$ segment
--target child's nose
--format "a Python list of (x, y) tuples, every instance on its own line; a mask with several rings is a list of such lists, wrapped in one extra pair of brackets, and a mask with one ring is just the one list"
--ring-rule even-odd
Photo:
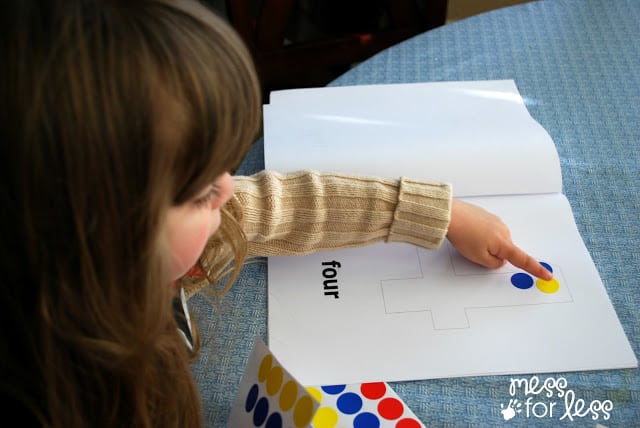
[(228, 202), (232, 196), (234, 192), (234, 184), (232, 176), (228, 172), (224, 172), (216, 181), (216, 185), (218, 189), (218, 197), (213, 198), (212, 202), (211, 209), (218, 209)]

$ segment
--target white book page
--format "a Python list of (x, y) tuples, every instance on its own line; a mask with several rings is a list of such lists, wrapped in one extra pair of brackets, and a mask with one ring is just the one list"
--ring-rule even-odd
[(501, 81), (453, 82), (362, 86), (293, 90), (272, 93), (271, 104), (264, 106), (265, 163), (267, 168), (283, 172), (306, 169), (397, 178), (403, 176), (426, 181), (450, 182), (457, 197), (466, 196), (561, 192), (562, 185), (559, 161), (555, 146), (549, 135), (530, 115), (513, 81)]
[(500, 215), (511, 228), (514, 239), (539, 260), (549, 263), (553, 269), (558, 288), (544, 291), (536, 284), (523, 290), (512, 285), (511, 278), (522, 271), (510, 265), (491, 271), (466, 261), (448, 243), (436, 250), (427, 250), (404, 244), (380, 244), (362, 248), (319, 253), (303, 257), (273, 257), (269, 259), (268, 281), (269, 347), (303, 384), (355, 383), (381, 380), (392, 381), (497, 374), (542, 373), (637, 367), (637, 361), (588, 252), (577, 230), (568, 201), (562, 194), (470, 198), (472, 202)]
[(510, 228), (515, 241), (535, 257), (553, 266), (557, 289), (541, 284), (522, 289), (512, 285), (512, 276), (524, 273), (509, 265), (493, 272), (468, 262), (447, 244), (435, 251), (402, 244), (384, 244), (294, 258), (269, 257), (269, 345), (293, 374), (306, 384), (354, 383), (381, 380), (389, 381), (492, 374), (535, 373), (637, 367), (637, 361), (573, 219), (569, 203), (562, 193), (561, 173), (557, 152), (549, 134), (531, 117), (513, 81), (488, 81), (364, 86), (297, 90), (273, 93), (271, 105), (265, 106), (265, 167), (283, 172), (305, 169), (450, 182), (457, 197), (466, 197), (500, 216)]

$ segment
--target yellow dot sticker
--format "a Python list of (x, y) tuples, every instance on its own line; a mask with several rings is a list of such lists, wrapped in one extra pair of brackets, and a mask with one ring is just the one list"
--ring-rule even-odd
[(282, 367), (277, 366), (272, 368), (267, 377), (266, 382), (266, 388), (267, 392), (270, 396), (274, 396), (280, 389), (284, 378), (284, 373)]
[(545, 293), (546, 293), (550, 294), (555, 293), (559, 290), (560, 286), (559, 282), (554, 278), (552, 278), (552, 279), (548, 281), (541, 279), (537, 279), (536, 281), (536, 285), (539, 290)]
[(322, 392), (318, 389), (314, 387), (307, 387), (306, 389), (309, 394), (319, 403), (322, 403), (323, 396)]
[(295, 426), (300, 428), (308, 426), (312, 419), (314, 407), (314, 403), (311, 397), (307, 395), (300, 397), (295, 407), (293, 415), (293, 419)]
[(280, 395), (279, 402), (280, 407), (282, 411), (288, 411), (294, 404), (296, 400), (298, 391), (298, 387), (294, 381), (290, 380), (284, 386)]
[(339, 416), (336, 410), (332, 408), (328, 407), (320, 407), (317, 411), (313, 419), (313, 428), (335, 428), (339, 420)]
[(273, 363), (273, 359), (272, 355), (268, 354), (263, 358), (263, 359), (260, 365), (258, 373), (258, 379), (261, 383), (265, 381), (271, 369)]

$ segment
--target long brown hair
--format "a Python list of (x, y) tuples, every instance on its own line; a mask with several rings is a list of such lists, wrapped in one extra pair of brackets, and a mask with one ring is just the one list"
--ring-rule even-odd
[(1, 394), (41, 424), (55, 427), (104, 426), (198, 426), (202, 424), (197, 389), (191, 377), (188, 351), (177, 331), (170, 304), (176, 292), (170, 288), (163, 229), (168, 208), (186, 201), (222, 173), (237, 166), (258, 131), (260, 94), (250, 56), (228, 25), (194, 2), (103, 0), (18, 0), (2, 2), (1, 74), (0, 165), (2, 207), (0, 265), (2, 341)]

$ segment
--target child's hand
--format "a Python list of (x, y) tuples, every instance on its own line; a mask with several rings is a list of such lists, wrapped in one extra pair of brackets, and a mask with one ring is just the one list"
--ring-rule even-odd
[(526, 271), (534, 276), (547, 280), (552, 279), (552, 274), (533, 258), (518, 247), (512, 242), (509, 230), (500, 218), (477, 206), (454, 199), (452, 203), (451, 219), (447, 235), (448, 240), (462, 255), (474, 262), (489, 268), (499, 268), (507, 262)]

